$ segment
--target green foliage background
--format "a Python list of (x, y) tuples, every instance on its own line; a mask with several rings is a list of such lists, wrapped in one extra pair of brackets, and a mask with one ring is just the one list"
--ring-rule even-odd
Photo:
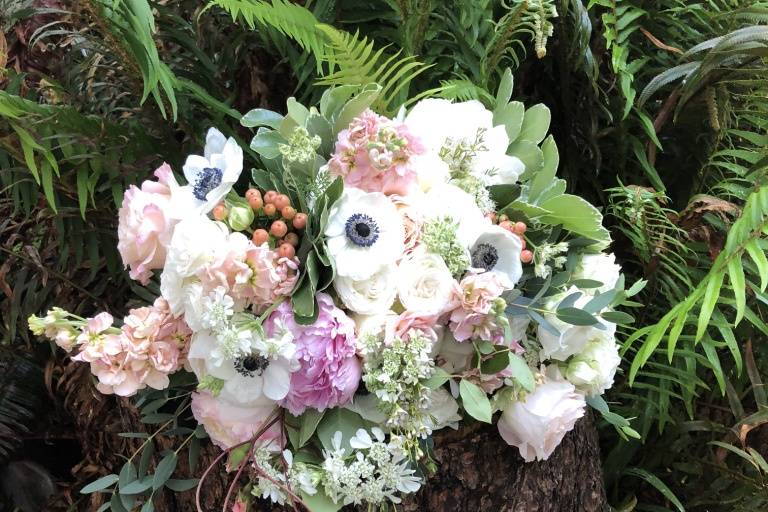
[(630, 276), (649, 282), (635, 300), (641, 305), (634, 328), (622, 331), (624, 370), (606, 400), (642, 435), (642, 440), (622, 440), (610, 426), (601, 430), (609, 501), (618, 510), (761, 510), (768, 507), (768, 396), (763, 380), (768, 373), (768, 182), (768, 1), (526, 0), (308, 0), (301, 5), (284, 0), (215, 0), (207, 4), (184, 0), (90, 0), (79, 2), (0, 0), (0, 340), (0, 365), (16, 370), (0, 374), (0, 455), (8, 461), (28, 435), (44, 401), (43, 368), (60, 356), (28, 336), (24, 319), (56, 303), (87, 314), (104, 307), (119, 315), (148, 292), (127, 281), (115, 249), (116, 210), (126, 186), (147, 179), (163, 158), (178, 170), (184, 155), (199, 146), (205, 127), (216, 125), (247, 140), (250, 132), (239, 125), (240, 114), (258, 106), (280, 110), (287, 95), (315, 103), (326, 86), (379, 83), (384, 90), (376, 107), (393, 115), (406, 99), (434, 95), (458, 100), (477, 99), (490, 105), (507, 67), (515, 75), (513, 98), (529, 104), (544, 102), (552, 112), (552, 131), (560, 149), (560, 174), (574, 190), (603, 209), (615, 242), (613, 248)]

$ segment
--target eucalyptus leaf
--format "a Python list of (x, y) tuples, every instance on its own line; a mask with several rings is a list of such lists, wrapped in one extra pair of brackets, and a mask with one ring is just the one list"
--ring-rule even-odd
[(178, 460), (176, 452), (169, 452), (158, 464), (153, 478), (152, 485), (153, 489), (157, 490), (163, 486), (173, 473), (175, 471)]
[(475, 384), (465, 379), (460, 381), (459, 389), (463, 407), (469, 415), (480, 421), (487, 423), (491, 423), (492, 417), (492, 410), (490, 402), (485, 392)]
[(557, 318), (563, 322), (573, 325), (584, 326), (589, 326), (597, 324), (598, 320), (591, 314), (581, 309), (573, 307), (566, 307), (564, 308), (558, 308), (556, 312)]
[(80, 492), (83, 494), (89, 494), (100, 491), (106, 489), (119, 481), (119, 476), (115, 474), (111, 474), (100, 478), (83, 487)]

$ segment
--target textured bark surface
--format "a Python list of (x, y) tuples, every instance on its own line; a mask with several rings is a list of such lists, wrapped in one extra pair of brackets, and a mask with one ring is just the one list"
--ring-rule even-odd
[(501, 438), (494, 426), (456, 432), (440, 432), (435, 439), (435, 455), (440, 468), (417, 495), (403, 504), (403, 510), (410, 512), (458, 512), (481, 511), (506, 512), (590, 512), (603, 510), (606, 504), (597, 434), (592, 416), (588, 413), (565, 438), (547, 462), (524, 463), (516, 448), (508, 446)]

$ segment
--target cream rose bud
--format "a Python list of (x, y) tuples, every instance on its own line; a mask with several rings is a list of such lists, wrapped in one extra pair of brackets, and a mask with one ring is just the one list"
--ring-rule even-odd
[(357, 313), (365, 315), (372, 315), (390, 310), (397, 294), (396, 277), (397, 266), (392, 264), (384, 266), (370, 277), (366, 279), (356, 280), (349, 277), (337, 276), (334, 280), (333, 284), (341, 300), (348, 309)]
[[(611, 337), (615, 336), (616, 324), (597, 319), (604, 329), (600, 329), (595, 326), (581, 326), (569, 324), (558, 319), (555, 314), (547, 314), (546, 319), (560, 334), (556, 335), (539, 324), (537, 332), (537, 337), (542, 347), (540, 354), (541, 360), (552, 359), (565, 362), (570, 356), (582, 352), (589, 341), (595, 337), (604, 334)], [(573, 287), (547, 303), (546, 310), (555, 311), (561, 301), (571, 294), (580, 290)], [(575, 301), (573, 307), (582, 308), (593, 298), (588, 295), (583, 295)]]
[(422, 251), (418, 251), (401, 262), (398, 269), (397, 280), (398, 296), (401, 303), (406, 310), (423, 315), (437, 315), (447, 311), (455, 300), (458, 285), (443, 260), (440, 256)]
[(614, 288), (619, 279), (621, 271), (621, 266), (615, 263), (615, 255), (612, 253), (609, 254), (602, 253), (598, 254), (585, 254), (577, 264), (573, 275), (573, 279), (588, 279), (604, 283), (598, 288), (586, 290), (587, 293), (593, 294), (597, 292), (603, 293)]
[(588, 396), (599, 395), (603, 393), (613, 385), (615, 374), (621, 361), (617, 345), (613, 336), (604, 331), (596, 331), (581, 353), (575, 355), (569, 360), (565, 372), (566, 378), (577, 387), (579, 391), (583, 392)]
[(501, 436), (509, 444), (518, 448), (521, 455), (526, 462), (537, 460), (546, 460), (555, 450), (567, 432), (573, 429), (577, 420), (584, 415), (586, 403), (584, 396), (576, 392), (574, 385), (562, 378), (555, 367), (551, 367), (546, 370), (547, 377), (544, 383), (537, 386), (533, 392), (528, 394), (524, 401), (512, 401), (505, 406), (498, 422), (498, 428)]

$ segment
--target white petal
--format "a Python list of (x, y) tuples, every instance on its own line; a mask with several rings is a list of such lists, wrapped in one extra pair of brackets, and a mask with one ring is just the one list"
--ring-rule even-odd
[(205, 158), (209, 159), (211, 155), (222, 152), (226, 142), (226, 139), (222, 133), (217, 129), (212, 127), (208, 131), (206, 135), (206, 142), (204, 152)]
[(290, 386), (290, 372), (287, 366), (278, 361), (273, 361), (264, 372), (263, 377), (263, 389), (264, 395), (273, 400), (282, 400), (288, 393)]
[(196, 182), (198, 174), (205, 168), (210, 167), (209, 160), (198, 155), (189, 155), (183, 167), (184, 176), (189, 184), (192, 185)]

